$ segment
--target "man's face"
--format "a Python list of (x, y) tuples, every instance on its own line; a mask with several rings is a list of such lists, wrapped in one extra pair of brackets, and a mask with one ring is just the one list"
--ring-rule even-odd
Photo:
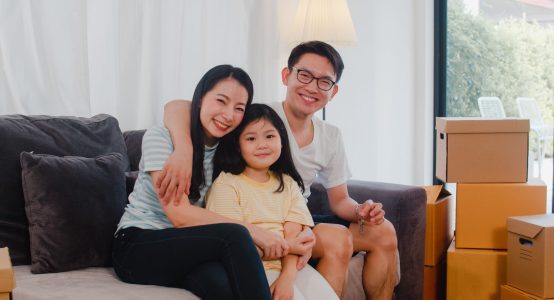
[(315, 78), (309, 83), (303, 83), (299, 81), (297, 76), (299, 71), (306, 71), (315, 77), (330, 80), (336, 82), (336, 76), (332, 65), (327, 58), (313, 53), (306, 53), (300, 57), (298, 61), (291, 71), (286, 66), (282, 71), (282, 81), (287, 87), (287, 93), (285, 101), (294, 114), (298, 114), (310, 116), (324, 107), (334, 96), (338, 91), (338, 86), (335, 84), (330, 90), (326, 91), (319, 88)]

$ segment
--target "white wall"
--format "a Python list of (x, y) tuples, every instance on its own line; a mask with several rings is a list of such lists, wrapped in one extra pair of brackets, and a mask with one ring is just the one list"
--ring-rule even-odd
[(343, 133), (353, 177), (358, 179), (409, 184), (431, 184), (432, 180), (433, 60), (433, 0), (416, 1), (406, 0), (381, 1), (349, 0), (349, 5), (360, 43), (354, 48), (338, 48), (345, 62), (345, 71), (340, 83), (339, 93), (328, 106), (326, 116), (328, 121), (339, 126)]
[[(293, 45), (288, 43), (284, 34), (294, 18), (297, 0), (260, 1), (256, 0), (154, 1), (124, 1), (96, 0), (81, 1), (61, 0), (46, 4), (29, 0), (13, 1), (0, 1), (0, 114), (42, 114), (87, 116), (102, 112), (117, 116), (123, 130), (143, 128), (160, 123), (164, 103), (175, 98), (190, 99), (198, 79), (209, 67), (221, 63), (230, 63), (245, 68), (254, 80), (256, 101), (264, 102), (284, 99), (285, 88), (280, 82), (280, 72)], [(432, 171), (433, 9), (433, 0), (348, 0), (352, 17), (358, 33), (359, 46), (351, 48), (339, 48), (346, 65), (338, 94), (328, 106), (326, 119), (342, 129), (353, 177), (358, 179), (408, 184), (430, 184)]]

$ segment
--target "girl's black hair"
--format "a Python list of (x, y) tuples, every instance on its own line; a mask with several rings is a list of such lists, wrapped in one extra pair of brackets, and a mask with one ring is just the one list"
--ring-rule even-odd
[(264, 120), (269, 122), (276, 128), (281, 139), (281, 154), (277, 161), (271, 165), (269, 169), (278, 177), (280, 184), (275, 192), (282, 192), (284, 188), (283, 173), (288, 175), (295, 181), (304, 193), (305, 188), (301, 177), (294, 165), (290, 149), (290, 145), (286, 128), (283, 122), (276, 112), (270, 107), (264, 104), (252, 104), (247, 110), (241, 123), (233, 132), (220, 139), (220, 142), (214, 158), (214, 170), (213, 175), (214, 181), (221, 171), (237, 175), (243, 172), (246, 167), (246, 163), (243, 158), (240, 151), (239, 138), (246, 126), (252, 123)]
[(225, 64), (216, 66), (211, 69), (201, 78), (196, 87), (192, 98), (191, 115), (191, 137), (193, 148), (193, 160), (192, 175), (189, 198), (191, 203), (197, 201), (200, 197), (200, 188), (205, 185), (204, 163), (204, 130), (200, 120), (200, 112), (202, 104), (202, 99), (219, 81), (229, 78), (233, 78), (246, 89), (248, 96), (246, 107), (246, 112), (253, 99), (253, 84), (248, 74), (240, 68)]

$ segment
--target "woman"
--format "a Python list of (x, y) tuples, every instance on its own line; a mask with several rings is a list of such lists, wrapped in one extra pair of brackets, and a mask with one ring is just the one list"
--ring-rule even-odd
[[(211, 69), (202, 77), (194, 92), (190, 117), (193, 153), (192, 181), (189, 195), (176, 193), (168, 197), (180, 199), (179, 204), (162, 205), (156, 183), (165, 162), (174, 149), (169, 132), (164, 126), (148, 129), (143, 138), (142, 153), (137, 181), (115, 235), (113, 250), (113, 263), (115, 271), (121, 280), (129, 283), (160, 285), (187, 289), (203, 299), (271, 299), (264, 270), (252, 238), (264, 239), (268, 233), (253, 226), (229, 219), (202, 208), (204, 195), (212, 182), (213, 158), (219, 139), (230, 132), (238, 126), (253, 98), (253, 86), (250, 78), (242, 69), (226, 65), (220, 65)], [(286, 251), (286, 241), (278, 245)]]

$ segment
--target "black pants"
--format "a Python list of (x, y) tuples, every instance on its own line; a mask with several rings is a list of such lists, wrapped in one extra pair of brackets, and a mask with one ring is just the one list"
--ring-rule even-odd
[(268, 284), (262, 264), (250, 234), (245, 227), (235, 224), (213, 224), (209, 225), (181, 228), (171, 228), (159, 230), (146, 230), (133, 227), (119, 230), (115, 236), (113, 248), (113, 265), (116, 273), (122, 281), (137, 284), (146, 284), (176, 287), (186, 289), (203, 299), (271, 299)]

